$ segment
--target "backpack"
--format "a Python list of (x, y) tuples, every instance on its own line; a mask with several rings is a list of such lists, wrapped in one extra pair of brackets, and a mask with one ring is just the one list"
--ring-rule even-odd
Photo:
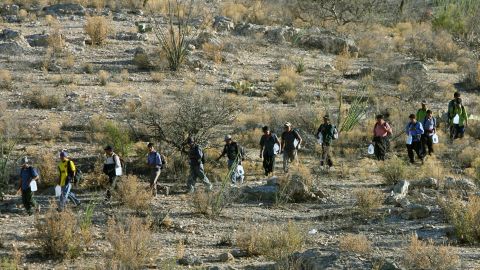
[(160, 154), (160, 158), (162, 165), (161, 164), (161, 169), (165, 169), (167, 164), (166, 156), (162, 154)]
[[(76, 166), (76, 171), (72, 179), (74, 184), (79, 184), (83, 179), (83, 172), (77, 167)], [(71, 171), (71, 163), (73, 163), (74, 164), (72, 160), (69, 160), (69, 163), (67, 167), (67, 174), (70, 176), (72, 172)]]

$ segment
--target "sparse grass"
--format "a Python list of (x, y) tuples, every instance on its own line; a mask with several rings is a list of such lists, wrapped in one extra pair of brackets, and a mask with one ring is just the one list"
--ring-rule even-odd
[(379, 172), (383, 176), (384, 182), (384, 183), (388, 185), (392, 185), (401, 180), (405, 179), (408, 173), (407, 168), (408, 168), (404, 161), (397, 157), (393, 157), (385, 162), (380, 168)]
[(281, 98), (284, 103), (289, 103), (295, 100), (296, 96), (301, 85), (301, 78), (293, 67), (284, 67), (280, 70), (280, 74), (278, 79), (274, 86), (277, 96)]
[(345, 49), (338, 55), (335, 58), (334, 66), (337, 71), (342, 75), (343, 75), (351, 68), (352, 62), (352, 58), (350, 52), (346, 49)]
[(416, 235), (411, 235), (410, 243), (405, 252), (404, 260), (408, 269), (427, 269), (450, 270), (459, 269), (460, 263), (459, 257), (454, 250), (450, 246), (442, 245), (436, 246), (431, 239), (425, 242), (418, 239)]
[(98, 73), (98, 79), (99, 83), (103, 86), (106, 86), (108, 83), (110, 78), (110, 74), (106, 71), (104, 70), (100, 70)]
[(339, 239), (339, 247), (341, 251), (348, 252), (353, 252), (359, 254), (367, 254), (371, 253), (372, 249), (372, 244), (365, 235), (361, 234), (348, 234), (341, 236)]
[(57, 212), (53, 204), (43, 219), (37, 219), (35, 223), (36, 233), (36, 239), (45, 254), (54, 258), (67, 259), (73, 259), (81, 255), (83, 242), (79, 241), (77, 233), (79, 226), (76, 216), (71, 211), (67, 209), (62, 212)]
[(458, 156), (457, 155), (458, 161), (460, 161), (463, 166), (470, 166), (475, 159), (479, 156), (480, 147), (477, 147), (470, 145), (468, 146), (467, 146), (462, 150), (460, 152)]
[(62, 52), (66, 45), (64, 37), (61, 33), (59, 26), (57, 26), (53, 28), (51, 33), (49, 35), (47, 40), (48, 44), (48, 47), (52, 49), (54, 52), (58, 53)]
[(475, 89), (480, 88), (480, 62), (475, 62), (467, 64), (465, 72), (465, 76), (463, 82), (466, 86), (467, 88), (471, 89)]
[(36, 89), (35, 89), (30, 92), (28, 92), (25, 96), (25, 101), (29, 104), (35, 108), (42, 109), (46, 109), (57, 108), (62, 102), (62, 97), (57, 93), (49, 93), (44, 90)]
[(456, 234), (459, 240), (469, 243), (480, 243), (480, 198), (477, 196), (470, 196), (468, 202), (465, 202), (460, 198), (450, 193), (446, 200), (439, 199), (440, 205), (444, 212), (448, 221), (454, 226)]
[(224, 46), (211, 43), (206, 43), (202, 45), (203, 52), (204, 52), (207, 58), (217, 64), (219, 64), (223, 62), (223, 58), (222, 53), (223, 47)]
[(88, 74), (93, 74), (94, 72), (93, 64), (89, 63), (84, 63), (82, 67), (83, 71)]
[(128, 82), (130, 75), (128, 69), (122, 69), (119, 76), (120, 81), (124, 83), (127, 82)]
[(132, 175), (128, 175), (121, 180), (118, 185), (116, 192), (117, 197), (121, 203), (125, 205), (129, 208), (138, 211), (143, 211), (148, 209), (150, 204), (151, 197), (151, 193), (144, 187), (140, 184), (139, 180), (136, 176)]
[(278, 261), (286, 258), (295, 251), (299, 251), (303, 246), (305, 242), (305, 236), (299, 227), (292, 222), (288, 222), (288, 224), (280, 225), (254, 225), (240, 229), (236, 235), (236, 242), (237, 246), (251, 255), (263, 255), (270, 259)]
[(375, 189), (362, 189), (355, 192), (356, 204), (357, 207), (359, 211), (362, 216), (367, 217), (371, 216), (374, 210), (378, 209), (382, 204), (384, 198), (381, 192)]
[(12, 89), (13, 85), (13, 79), (11, 74), (10, 71), (3, 69), (1, 69), (0, 72), (0, 90), (8, 90)]
[(158, 83), (163, 82), (165, 78), (165, 74), (161, 72), (151, 72), (150, 74), (152, 81)]
[(100, 16), (93, 16), (95, 17), (91, 17), (87, 18), (87, 21), (84, 27), (86, 34), (90, 37), (92, 46), (93, 45), (103, 45), (106, 43), (108, 36), (112, 31), (111, 26), (109, 25), (113, 25), (107, 19), (107, 18)]
[(124, 269), (140, 269), (147, 263), (149, 256), (153, 255), (152, 248), (152, 234), (150, 230), (150, 224), (143, 221), (142, 219), (134, 217), (129, 217), (124, 224), (118, 223), (111, 218), (108, 222), (106, 237), (112, 246), (111, 257), (113, 268)]

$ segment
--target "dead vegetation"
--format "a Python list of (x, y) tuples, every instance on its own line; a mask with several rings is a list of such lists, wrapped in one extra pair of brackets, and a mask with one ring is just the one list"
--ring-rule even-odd
[(339, 246), (340, 250), (348, 252), (353, 252), (359, 254), (367, 254), (371, 253), (372, 249), (372, 245), (371, 241), (369, 241), (365, 235), (359, 234), (347, 234), (345, 235), (340, 237), (339, 240)]
[(121, 180), (118, 184), (118, 187), (116, 191), (116, 196), (120, 202), (130, 209), (138, 211), (144, 211), (148, 209), (150, 205), (151, 196), (151, 192), (148, 191), (145, 186), (141, 185), (138, 178), (133, 175), (128, 175)]
[(416, 235), (412, 235), (410, 239), (410, 243), (405, 252), (405, 258), (407, 267), (414, 269), (436, 269), (449, 270), (458, 269), (460, 262), (458, 256), (451, 246), (443, 245), (435, 245), (432, 240), (426, 241), (422, 241), (418, 239)]

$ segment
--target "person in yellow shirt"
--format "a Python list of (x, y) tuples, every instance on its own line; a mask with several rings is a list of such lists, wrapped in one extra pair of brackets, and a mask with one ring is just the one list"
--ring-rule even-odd
[(73, 192), (71, 192), (72, 185), (74, 181), (74, 178), (76, 171), (75, 163), (68, 158), (68, 154), (64, 149), (60, 153), (60, 162), (58, 166), (59, 174), (58, 184), (61, 188), (61, 195), (59, 201), (59, 211), (62, 211), (64, 209), (68, 199), (72, 200), (75, 205), (79, 205), (80, 201), (78, 200)]

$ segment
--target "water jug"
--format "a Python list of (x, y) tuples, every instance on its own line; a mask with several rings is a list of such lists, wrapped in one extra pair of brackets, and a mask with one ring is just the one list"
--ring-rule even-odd
[(368, 147), (368, 154), (372, 155), (373, 153), (374, 155), (374, 145), (372, 144), (371, 143)]
[(435, 144), (437, 144), (439, 141), (438, 135), (437, 134), (433, 134), (435, 135), (432, 135), (432, 142)]
[(30, 183), (30, 188), (32, 192), (37, 191), (37, 184), (35, 180), (32, 180)]

